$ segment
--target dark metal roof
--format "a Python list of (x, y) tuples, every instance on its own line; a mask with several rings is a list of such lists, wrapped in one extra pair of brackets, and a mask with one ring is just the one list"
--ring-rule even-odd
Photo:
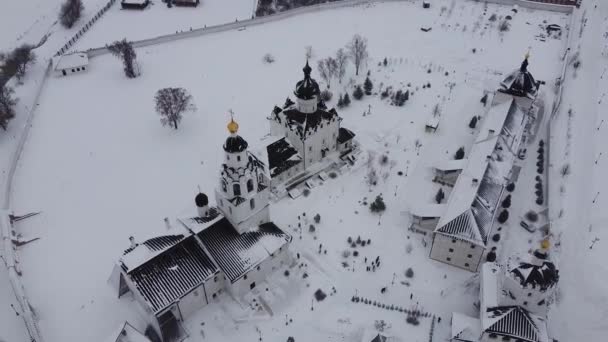
[(266, 146), (267, 150), (269, 169), (272, 178), (280, 174), (301, 162), (301, 158), (298, 154), (298, 152), (284, 137)]
[(194, 236), (190, 236), (181, 242), (131, 271), (127, 273), (144, 299), (149, 303), (154, 312), (159, 312), (180, 298), (212, 276), (217, 272), (218, 268), (197, 242)]
[(546, 260), (537, 264), (522, 262), (515, 268), (511, 270), (511, 273), (519, 280), (521, 285), (525, 287), (530, 286), (534, 288), (538, 288), (539, 290), (544, 291), (556, 285), (559, 279), (559, 272), (551, 261)]
[(438, 229), (437, 228), (437, 232), (442, 233), (449, 236), (481, 245), (485, 247), (485, 243), (482, 239), (482, 237), (477, 234), (478, 232), (474, 218), (470, 211), (471, 210), (467, 210), (443, 226)]
[(337, 112), (333, 111), (328, 111), (318, 108), (314, 113), (302, 113), (293, 107), (283, 111), (289, 125), (295, 126), (295, 130), (301, 139), (310, 131), (316, 131), (320, 126), (338, 118)]
[(312, 99), (316, 97), (320, 94), (319, 84), (310, 76), (312, 69), (309, 65), (308, 61), (303, 69), (304, 75), (304, 79), (298, 82), (297, 83), (295, 88), (294, 95), (300, 99), (304, 100), (308, 100)]
[(149, 239), (140, 244), (130, 247), (123, 252), (123, 255), (126, 255), (131, 252), (136, 248), (140, 246), (144, 246), (151, 252), (161, 251), (175, 245), (184, 239), (184, 234), (178, 234), (176, 235), (172, 235), (160, 236)]
[(225, 144), (223, 146), (224, 150), (229, 153), (237, 153), (242, 152), (246, 150), (248, 146), (248, 144), (241, 136), (237, 135), (232, 135), (234, 136), (229, 136), (226, 140)]
[(528, 61), (526, 57), (522, 63), (520, 69), (508, 75), (502, 83), (502, 88), (500, 91), (516, 96), (528, 96), (532, 97), (536, 94), (538, 85), (531, 73), (527, 69), (528, 65)]
[(345, 128), (341, 127), (340, 128), (338, 133), (338, 137), (337, 139), (338, 143), (343, 143), (353, 139), (355, 137), (355, 133)]
[(215, 261), (231, 282), (236, 281), (247, 272), (287, 243), (291, 241), (291, 237), (280, 229), (272, 222), (263, 224), (258, 227), (242, 234), (239, 234), (227, 219), (223, 218), (214, 224), (198, 234), (199, 237)]
[(195, 203), (197, 207), (204, 207), (208, 205), (209, 203), (207, 195), (203, 193), (198, 193), (195, 198)]
[(500, 306), (487, 308), (487, 311), (491, 318), (495, 318), (499, 317), (498, 320), (487, 328), (485, 332), (494, 333), (503, 336), (507, 336), (513, 338), (518, 338), (528, 342), (536, 342), (541, 341), (538, 327), (528, 312), (524, 309), (518, 306)]

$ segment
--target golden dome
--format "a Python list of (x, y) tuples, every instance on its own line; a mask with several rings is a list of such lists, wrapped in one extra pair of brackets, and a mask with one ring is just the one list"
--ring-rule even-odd
[(227, 128), (230, 133), (233, 134), (237, 133), (238, 131), (239, 126), (237, 122), (235, 122), (232, 118), (231, 121), (228, 123)]
[(548, 238), (541, 240), (541, 248), (546, 251), (550, 249), (550, 242)]

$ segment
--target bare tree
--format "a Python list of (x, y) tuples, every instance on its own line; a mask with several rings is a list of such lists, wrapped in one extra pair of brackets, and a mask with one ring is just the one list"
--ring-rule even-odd
[(187, 111), (194, 111), (196, 108), (192, 101), (192, 97), (184, 88), (164, 88), (159, 90), (158, 90), (155, 96), (156, 111), (162, 117), (161, 122), (163, 126), (170, 125), (175, 129), (178, 129), (178, 125), (182, 118), (183, 113)]
[(367, 39), (363, 37), (358, 34), (355, 34), (350, 42), (347, 47), (349, 51), (349, 55), (355, 65), (356, 71), (356, 75), (358, 75), (361, 65), (365, 62), (368, 57), (367, 44)]
[(61, 7), (59, 17), (61, 24), (68, 29), (73, 27), (75, 23), (79, 20), (84, 9), (83, 4), (81, 0), (67, 0)]
[(331, 78), (335, 76), (337, 71), (337, 64), (336, 60), (331, 57), (326, 58), (318, 61), (318, 69), (321, 76), (327, 83), (328, 84), (328, 88), (330, 88), (330, 86)]
[(126, 38), (121, 41), (116, 41), (108, 47), (108, 50), (115, 56), (119, 58), (123, 61), (125, 75), (129, 78), (133, 78), (137, 77), (139, 73), (136, 69), (136, 54), (131, 43), (126, 40)]
[(3, 54), (0, 58), (2, 65), (0, 68), (4, 82), (14, 76), (21, 81), (29, 67), (36, 62), (36, 57), (30, 45), (25, 44), (16, 48), (7, 54)]
[(336, 74), (340, 83), (341, 83), (344, 76), (345, 76), (346, 68), (348, 61), (348, 56), (344, 51), (344, 49), (340, 48), (336, 53), (336, 59), (335, 57), (336, 65)]
[(14, 90), (5, 85), (0, 88), (0, 128), (6, 131), (8, 126), (8, 122), (15, 116), (15, 112), (14, 107), (17, 101), (12, 97)]

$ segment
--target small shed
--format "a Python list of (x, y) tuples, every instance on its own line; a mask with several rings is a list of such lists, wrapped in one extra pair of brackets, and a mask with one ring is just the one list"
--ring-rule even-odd
[(429, 1), (423, 1), (422, 4), (423, 8), (427, 9), (431, 7), (429, 6), (431, 6)]
[(57, 58), (54, 63), (55, 64), (54, 71), (57, 76), (66, 76), (70, 74), (86, 71), (88, 67), (88, 63), (89, 61), (87, 53), (73, 53), (69, 54), (63, 55)]
[(425, 131), (430, 133), (431, 132), (436, 132), (437, 129), (439, 124), (439, 116), (433, 116), (427, 120), (425, 127)]
[(200, 4), (200, 0), (173, 0), (173, 5), (177, 6), (196, 7)]
[(137, 9), (141, 10), (146, 8), (149, 4), (149, 0), (121, 0), (121, 5), (122, 9)]

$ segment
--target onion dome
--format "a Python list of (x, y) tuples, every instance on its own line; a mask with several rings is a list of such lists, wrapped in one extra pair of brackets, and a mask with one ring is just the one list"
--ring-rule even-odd
[(245, 151), (248, 147), (248, 143), (241, 137), (237, 134), (239, 126), (237, 122), (232, 119), (227, 126), (228, 131), (230, 132), (230, 136), (226, 140), (225, 144), (223, 146), (224, 150), (229, 153), (237, 153)]
[(209, 203), (207, 195), (203, 193), (199, 192), (196, 196), (195, 199), (195, 203), (197, 207), (204, 207), (208, 205)]
[(320, 92), (320, 89), (318, 84), (315, 80), (311, 78), (310, 74), (312, 70), (307, 61), (305, 66), (303, 69), (304, 75), (304, 79), (298, 82), (297, 82), (294, 94), (296, 97), (302, 100), (310, 100), (314, 98), (319, 96)]
[(534, 97), (537, 92), (538, 85), (531, 73), (527, 70), (529, 63), (528, 61), (529, 55), (527, 54), (519, 69), (508, 75), (501, 83), (501, 91), (516, 96)]

